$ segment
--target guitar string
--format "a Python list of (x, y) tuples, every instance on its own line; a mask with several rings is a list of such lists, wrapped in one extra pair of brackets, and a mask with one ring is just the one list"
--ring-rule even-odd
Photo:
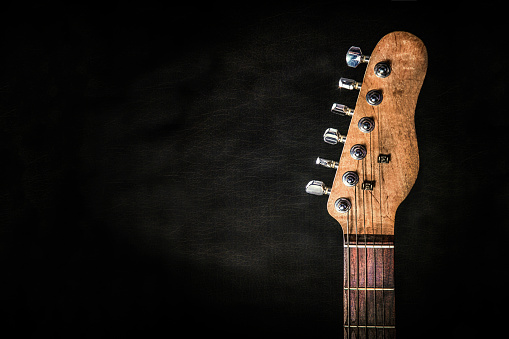
[[(374, 216), (373, 205), (373, 195), (374, 194), (370, 193), (371, 220), (372, 233), (373, 235), (372, 242), (373, 248), (372, 246), (373, 266), (373, 271), (374, 281), (373, 286), (376, 287), (376, 261), (375, 238), (375, 232), (374, 221), (373, 214)], [(371, 147), (372, 143), (372, 135), (370, 132), (370, 158), (371, 170), (370, 172), (372, 180), (374, 179), (373, 162), (374, 164), (373, 157), (373, 148)], [(375, 319), (374, 323), (376, 326), (376, 290), (373, 291), (374, 298), (373, 302), (374, 312), (374, 319)], [(375, 326), (375, 336), (376, 338), (378, 329)], [(368, 299), (367, 292), (366, 293), (366, 299)], [(365, 283), (367, 284), (368, 279)], [(375, 184), (376, 186), (376, 182), (374, 180)]]
[[(355, 199), (354, 211), (355, 221), (355, 230), (356, 256), (354, 273), (350, 271), (352, 263), (350, 249), (350, 232), (349, 227), (350, 211), (347, 216), (347, 234), (346, 238), (348, 263), (347, 270), (348, 277), (347, 281), (348, 287), (347, 291), (348, 303), (348, 310), (347, 319), (348, 325), (347, 330), (349, 339), (351, 337), (350, 324), (353, 321), (352, 316), (356, 313), (357, 328), (359, 332), (360, 324), (360, 270), (360, 261), (358, 241), (359, 239), (358, 211), (359, 207), (358, 200), (360, 199)], [(367, 285), (368, 280), (367, 249), (366, 208), (366, 198), (362, 189), (362, 195), (364, 240), (365, 260), (365, 305), (366, 323), (368, 320)], [(385, 274), (385, 252), (382, 246), (381, 284), (382, 304), (382, 329), (382, 337), (385, 338), (386, 329), (385, 314)], [(373, 245), (373, 272), (374, 286), (376, 289), (377, 273), (377, 264), (375, 248), (375, 229), (373, 221), (374, 216), (373, 203), (373, 195), (371, 195), (371, 202)], [(379, 206), (380, 220), (380, 233), (383, 234), (382, 203), (382, 170), (381, 165), (378, 165), (380, 192)], [(378, 338), (378, 330), (379, 326), (376, 325), (377, 321), (376, 290), (373, 293), (374, 308), (375, 334)], [(355, 301), (352, 305), (351, 296), (351, 274), (355, 275), (356, 286), (354, 298)], [(365, 179), (367, 178), (367, 165), (365, 161), (361, 161), (361, 166)], [(379, 154), (382, 154), (381, 135), (381, 128), (378, 129), (379, 143)], [(370, 154), (371, 174), (374, 175), (373, 166), (374, 162), (372, 153), (370, 148), (369, 156)], [(377, 106), (378, 121), (380, 125), (380, 112)], [(387, 245), (383, 237), (380, 241), (381, 245)], [(360, 194), (357, 196), (357, 185), (355, 188), (355, 197), (361, 198)], [(365, 325), (365, 332), (367, 338), (367, 325)], [(372, 141), (370, 134), (370, 146)]]
[[(358, 211), (359, 207), (358, 201), (361, 199), (363, 221), (362, 221), (364, 240), (364, 286), (365, 322), (364, 331), (366, 339), (368, 336), (368, 298), (367, 294), (368, 274), (368, 262), (367, 239), (366, 216), (366, 204), (367, 202), (365, 189), (360, 190), (357, 196), (357, 185), (355, 188), (355, 220), (356, 234), (355, 238), (356, 246), (356, 287), (357, 302), (355, 306), (357, 313), (357, 329), (356, 333), (359, 337), (361, 328), (360, 307), (361, 280), (359, 246), (359, 233), (358, 224), (359, 218)], [(368, 167), (367, 160), (367, 157), (360, 162), (363, 182), (368, 180), (372, 181), (367, 172)], [(373, 174), (373, 158), (371, 145), (372, 145), (371, 133), (370, 135), (370, 142), (368, 146), (369, 150), (368, 153), (370, 157), (371, 177)], [(376, 325), (376, 289), (373, 292), (374, 297), (375, 329), (375, 336), (378, 337), (378, 329)], [(376, 272), (376, 260), (373, 260), (374, 272)], [(373, 205), (371, 204), (371, 209), (372, 221), (373, 219)], [(385, 339), (385, 330), (382, 328), (382, 333)], [(375, 235), (373, 224), (372, 227), (373, 235)], [(375, 248), (373, 247), (373, 255), (375, 255)], [(375, 240), (375, 237), (373, 237), (373, 244)], [(374, 286), (376, 287), (376, 279)], [(371, 203), (372, 201), (372, 194), (371, 196)]]
[[(375, 248), (375, 227), (374, 218), (373, 203), (374, 193), (371, 193), (372, 221), (373, 243), (373, 285), (376, 289), (377, 274), (377, 252)], [(373, 297), (374, 317), (373, 322), (376, 326), (377, 319), (376, 290), (373, 290)], [(372, 167), (371, 172), (374, 179), (375, 177), (375, 172), (373, 168), (374, 164), (373, 158), (377, 156), (375, 155), (372, 159), (371, 163)], [(378, 337), (378, 329), (379, 328), (375, 327), (375, 336)], [(375, 185), (379, 182), (379, 180), (375, 180)], [(377, 119), (377, 123), (380, 121)]]
[[(367, 247), (367, 243), (366, 220), (366, 203), (365, 194), (366, 194), (365, 190), (362, 190), (363, 198), (363, 206), (364, 238), (364, 287), (365, 310), (365, 322), (366, 326), (365, 331), (366, 338), (368, 335), (368, 327), (367, 329), (368, 321), (368, 317), (367, 288), (368, 274)], [(367, 165), (364, 160), (364, 173), (367, 174)]]
[[(366, 220), (367, 222), (366, 214), (367, 210), (366, 205), (369, 202), (365, 195), (370, 194), (363, 189), (362, 192), (363, 218), (364, 249), (364, 293), (365, 315), (365, 336), (368, 337), (368, 325), (369, 321), (368, 302), (368, 297), (367, 288), (369, 278), (368, 265), (368, 243), (367, 236), (368, 234)], [(372, 175), (373, 173), (372, 169), (373, 164), (372, 147), (371, 149), (372, 141), (371, 134), (369, 134), (370, 140), (368, 147), (369, 161), (367, 157), (362, 161), (363, 171), (363, 175), (364, 181), (373, 181)], [(371, 215), (373, 215), (373, 208), (372, 204), (367, 208), (371, 210)], [(368, 174), (368, 168), (372, 170)], [(375, 268), (376, 271), (376, 262), (374, 262)], [(371, 165), (368, 166), (368, 160)], [(375, 326), (375, 334), (377, 330)], [(373, 253), (375, 250), (373, 246)], [(373, 224), (372, 229), (373, 231)]]
[[(382, 263), (381, 267), (382, 273), (381, 271), (382, 285), (382, 324), (383, 326), (382, 331), (382, 337), (385, 338), (385, 297), (384, 286), (385, 274), (384, 270), (385, 262), (385, 251), (382, 247)], [(383, 236), (383, 233), (382, 204), (382, 167), (381, 163), (378, 165), (379, 169), (379, 177), (380, 197), (379, 201), (380, 213), (380, 232)], [(380, 118), (380, 110), (378, 106), (376, 110), (378, 117), (378, 136), (379, 154), (382, 154), (382, 143), (381, 134), (382, 124)], [(383, 237), (382, 235), (381, 242), (383, 246), (384, 244)]]
[[(364, 296), (366, 307), (365, 305), (366, 315), (365, 321), (366, 323), (366, 339), (368, 336), (368, 326), (367, 328), (368, 322), (368, 245), (366, 227), (366, 208), (364, 205), (364, 268), (365, 266), (364, 275)], [(364, 203), (366, 201), (365, 196), (363, 196)], [(363, 195), (367, 194), (363, 191)]]
[[(367, 235), (368, 233), (366, 228), (364, 228), (364, 242), (366, 249), (365, 253), (366, 259), (365, 258), (366, 266), (366, 276), (364, 284), (365, 288), (366, 286), (366, 291), (364, 292), (366, 300), (366, 326), (369, 322), (368, 301), (368, 289), (367, 291), (369, 278), (368, 259), (368, 246)], [(371, 215), (373, 215), (373, 206), (372, 204), (370, 205)], [(370, 135), (369, 146), (371, 152), (371, 133)], [(368, 336), (368, 332), (366, 327), (366, 339)], [(370, 194), (367, 191), (366, 194)], [(371, 155), (370, 157), (370, 162), (371, 160)], [(372, 177), (371, 180), (373, 180)]]
[(350, 279), (350, 245), (349, 232), (350, 234), (349, 226), (350, 212), (348, 212), (347, 215), (347, 232), (346, 236), (347, 250), (347, 263), (346, 268), (347, 272), (347, 287), (346, 291), (347, 295), (347, 316), (346, 314), (347, 320), (347, 338), (350, 339), (350, 286), (351, 288)]
[[(357, 314), (356, 318), (357, 326), (360, 326), (359, 319), (359, 275), (359, 258), (358, 235), (358, 215), (357, 211), (358, 209), (357, 188), (357, 184), (354, 189), (355, 195), (355, 228), (356, 260), (356, 267), (355, 271), (356, 277), (356, 289), (355, 291), (356, 295), (357, 303), (354, 308)], [(357, 337), (358, 335), (358, 327), (357, 329)]]
[[(353, 274), (356, 275), (356, 301), (352, 306), (349, 299), (348, 311), (348, 319), (352, 311), (357, 314), (356, 320), (357, 322), (357, 336), (361, 327), (365, 327), (365, 334), (367, 338), (368, 308), (367, 286), (368, 280), (368, 264), (366, 214), (366, 199), (364, 190), (360, 191), (358, 196), (356, 185), (354, 194), (356, 198), (354, 208), (355, 212), (355, 227), (356, 259), (354, 264), (356, 267)], [(365, 318), (366, 326), (361, 326), (360, 321), (360, 298), (361, 286), (359, 246), (359, 229), (358, 224), (359, 218), (358, 211), (359, 207), (358, 200), (362, 200), (363, 215), (364, 255), (364, 278)], [(382, 335), (385, 339), (385, 317), (384, 268), (385, 252), (382, 248), (382, 272), (381, 276), (382, 280)], [(375, 232), (373, 220), (374, 216), (373, 205), (373, 195), (371, 195), (371, 210), (373, 243), (373, 257), (374, 287), (376, 288), (377, 269), (376, 270), (377, 263), (375, 249)], [(382, 194), (381, 179), (382, 174), (380, 164), (379, 169), (380, 198), (379, 202), (380, 210), (380, 224), (381, 232), (383, 235), (382, 208), (382, 204), (381, 200)], [(375, 336), (378, 337), (377, 315), (376, 290), (373, 291), (374, 311)], [(365, 182), (369, 177), (367, 171), (368, 166), (366, 161), (362, 160), (361, 163), (362, 176)], [(371, 147), (372, 139), (370, 134), (369, 154), (370, 158), (371, 176), (373, 176), (373, 156)], [(350, 255), (348, 255), (348, 270), (350, 269), (351, 261)], [(348, 272), (348, 283), (350, 288), (350, 272)], [(347, 234), (350, 234), (347, 218)], [(384, 246), (385, 242), (382, 237), (381, 244)], [(381, 146), (379, 142), (379, 152), (381, 155)], [(348, 246), (346, 251), (350, 252), (350, 246)], [(348, 300), (350, 297), (350, 290), (348, 290)], [(378, 115), (379, 117), (379, 110), (377, 110)], [(382, 139), (379, 136), (379, 141)], [(379, 128), (379, 135), (381, 133)], [(348, 335), (350, 338), (350, 331)], [(353, 306), (353, 310), (350, 308)]]
[[(365, 189), (362, 189), (357, 196), (357, 186), (355, 189), (355, 205), (356, 237), (356, 280), (356, 288), (357, 302), (354, 308), (357, 314), (357, 335), (360, 335), (359, 330), (364, 327), (365, 336), (368, 337), (368, 322), (369, 318), (368, 313), (368, 297), (367, 293), (368, 275), (368, 261), (366, 217), (366, 204), (367, 202)], [(360, 294), (362, 290), (361, 283), (360, 258), (359, 251), (359, 230), (357, 226), (358, 218), (358, 200), (362, 200), (362, 213), (362, 229), (364, 237), (364, 306), (365, 326), (361, 326), (360, 308), (361, 304), (360, 299)], [(367, 171), (368, 168), (367, 159), (363, 159), (360, 164), (363, 181), (372, 180)], [(369, 153), (370, 157), (371, 177), (373, 174), (373, 160), (371, 144), (372, 140), (370, 134)], [(376, 290), (373, 291), (374, 296), (375, 330), (375, 335), (377, 336), (378, 329), (376, 326)], [(373, 238), (373, 244), (375, 239), (374, 228), (372, 224)], [(373, 261), (374, 271), (376, 273), (376, 260)], [(371, 204), (371, 210), (372, 222), (373, 220), (373, 205)], [(373, 256), (374, 255), (375, 249), (373, 245)], [(372, 204), (372, 194), (371, 196), (371, 202)], [(376, 279), (375, 281), (375, 288), (376, 286)]]
[[(364, 300), (364, 332), (366, 337), (368, 337), (368, 300), (367, 293), (368, 271), (368, 264), (367, 239), (366, 216), (366, 205), (367, 201), (366, 197), (366, 193), (364, 189), (359, 191), (359, 197), (362, 201), (362, 230), (364, 237), (364, 292), (363, 296)], [(362, 291), (361, 282), (360, 257), (359, 252), (359, 244), (357, 240), (357, 294), (358, 298), (357, 309), (357, 313), (358, 315), (357, 320), (359, 327), (360, 332), (361, 325), (360, 308), (361, 308), (360, 295)], [(367, 171), (368, 166), (367, 163), (367, 157), (361, 161), (361, 166), (363, 182), (370, 178), (369, 177)], [(369, 155), (372, 152), (368, 152)], [(369, 150), (371, 151), (371, 147)]]

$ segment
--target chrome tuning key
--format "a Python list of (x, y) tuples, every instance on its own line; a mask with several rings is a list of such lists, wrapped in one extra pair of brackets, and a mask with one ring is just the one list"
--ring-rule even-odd
[(351, 187), (355, 186), (359, 181), (359, 178), (357, 173), (353, 171), (348, 171), (343, 174), (342, 179), (343, 182), (346, 186)]
[(329, 168), (337, 169), (339, 165), (339, 163), (335, 161), (317, 157), (316, 162), (317, 165), (320, 165)]
[(329, 144), (335, 145), (339, 142), (344, 143), (346, 142), (346, 136), (340, 134), (337, 129), (333, 128), (328, 128), (325, 132), (323, 136), (325, 142)]
[(370, 56), (364, 55), (362, 55), (362, 50), (358, 47), (354, 46), (350, 47), (346, 55), (346, 62), (349, 67), (355, 68), (361, 63), (368, 63), (370, 58)]
[(381, 78), (385, 78), (389, 76), (391, 72), (390, 62), (380, 62), (375, 65), (374, 70), (376, 76)]
[(306, 193), (316, 195), (330, 195), (331, 189), (331, 188), (325, 186), (325, 185), (322, 181), (312, 180), (306, 186)]
[(364, 133), (369, 133), (373, 131), (375, 127), (375, 123), (373, 119), (369, 117), (364, 117), (359, 120), (358, 125), (359, 130)]
[(345, 198), (340, 198), (335, 201), (334, 206), (336, 210), (337, 211), (341, 213), (346, 213), (351, 209), (352, 205), (349, 199)]
[(360, 144), (355, 144), (350, 150), (350, 154), (353, 159), (357, 160), (361, 160), (365, 158), (367, 154), (367, 151), (365, 146)]
[(379, 90), (370, 90), (366, 95), (366, 100), (368, 103), (369, 104), (373, 106), (379, 105), (382, 101), (383, 99), (383, 95), (381, 91)]
[(353, 116), (354, 112), (354, 109), (348, 107), (348, 106), (341, 104), (334, 103), (332, 106), (331, 111), (331, 112), (336, 114), (349, 116)]
[(340, 87), (338, 88), (345, 88), (343, 89), (353, 90), (355, 89), (360, 90), (362, 85), (362, 82), (358, 82), (352, 79), (341, 77), (343, 78), (340, 78), (338, 86)]

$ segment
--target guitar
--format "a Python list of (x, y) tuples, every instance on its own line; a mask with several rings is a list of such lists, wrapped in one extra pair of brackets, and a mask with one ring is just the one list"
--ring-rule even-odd
[(344, 143), (339, 162), (318, 158), (316, 163), (337, 170), (332, 187), (326, 187), (322, 181), (310, 181), (305, 188), (308, 193), (318, 195), (329, 195), (327, 209), (330, 215), (340, 223), (344, 236), (344, 338), (396, 338), (395, 310), (394, 255), (394, 227), (396, 210), (409, 193), (417, 177), (419, 166), (419, 159), (414, 120), (416, 103), (427, 69), (427, 51), (422, 41), (410, 33), (398, 31), (385, 35), (378, 43), (370, 56), (363, 55), (359, 47), (351, 47), (346, 55), (347, 66), (356, 67), (362, 63), (368, 63), (362, 82), (341, 78), (339, 82), (339, 88), (360, 91), (354, 109), (340, 104), (333, 104), (331, 112), (351, 117), (347, 136), (340, 134), (337, 129), (330, 128), (325, 131), (324, 141), (331, 144)]

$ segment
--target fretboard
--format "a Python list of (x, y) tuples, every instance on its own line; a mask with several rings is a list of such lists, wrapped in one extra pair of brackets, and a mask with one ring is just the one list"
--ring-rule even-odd
[(394, 272), (394, 236), (355, 235), (345, 236), (344, 245), (344, 297), (343, 301), (344, 317), (344, 338), (395, 338), (396, 333), (395, 324), (395, 295)]

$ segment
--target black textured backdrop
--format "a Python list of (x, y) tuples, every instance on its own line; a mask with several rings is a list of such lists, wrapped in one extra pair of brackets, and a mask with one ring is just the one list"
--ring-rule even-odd
[(507, 301), (508, 194), (507, 121), (506, 48), (502, 20), (477, 8), (425, 8), (420, 1), (346, 5), (335, 2), (302, 5), (198, 4), (161, 8), (144, 4), (120, 2), (111, 7), (53, 6), (36, 3), (7, 7), (2, 15), (0, 95), (1, 184), (0, 285), (1, 331), (15, 330), (20, 338), (123, 338), (182, 337), (218, 335), (235, 338), (290, 337), (342, 337), (342, 240), (340, 226), (327, 215), (325, 198), (306, 195), (303, 188), (310, 179), (320, 179), (331, 185), (335, 172), (314, 166), (315, 156), (337, 159), (341, 148), (322, 143), (322, 132), (329, 126), (346, 132), (350, 120), (328, 113), (333, 101), (354, 106), (357, 94), (335, 88), (341, 75), (361, 80), (365, 67), (346, 68), (343, 55), (351, 45), (360, 46), (368, 55), (381, 37), (394, 30), (406, 30), (420, 37), (428, 48), (429, 68), (415, 113), (421, 165), (416, 185), (398, 211), (396, 225), (397, 322), (399, 338), (484, 338), (504, 324)]

